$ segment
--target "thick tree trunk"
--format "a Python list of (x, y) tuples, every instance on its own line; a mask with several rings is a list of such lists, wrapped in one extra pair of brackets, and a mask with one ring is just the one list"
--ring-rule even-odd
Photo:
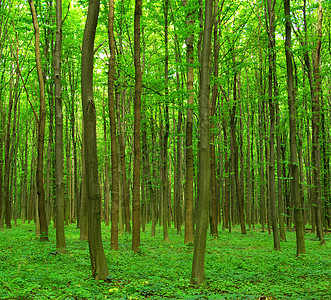
[(134, 29), (134, 55), (135, 77), (135, 86), (134, 109), (134, 155), (133, 178), (133, 189), (132, 212), (132, 229), (133, 233), (132, 238), (132, 250), (135, 252), (139, 251), (140, 247), (140, 184), (141, 162), (141, 100), (142, 80), (142, 76), (140, 60), (140, 18), (142, 14), (142, 0), (135, 0)]
[(192, 284), (202, 284), (205, 280), (205, 270), (204, 272), (206, 241), (208, 223), (210, 196), (210, 140), (209, 115), (210, 85), (209, 59), (211, 51), (211, 36), (213, 24), (213, 20), (212, 16), (213, 12), (213, 0), (205, 0), (205, 16), (203, 36), (203, 42), (201, 60), (201, 76), (199, 102), (200, 123), (199, 134), (200, 138), (199, 159), (199, 170), (200, 174), (199, 181), (199, 189), (197, 213), (197, 224), (196, 235), (194, 241), (194, 250), (192, 266), (191, 281)]
[(61, 80), (61, 63), (62, 41), (62, 0), (56, 0), (56, 23), (57, 27), (56, 32), (56, 38), (54, 56), (54, 72), (55, 94), (55, 111), (56, 115), (55, 117), (56, 121), (55, 132), (55, 158), (56, 192), (56, 248), (63, 253), (66, 247), (64, 225), (64, 202), (63, 179), (63, 124), (62, 101), (62, 95), (61, 91), (62, 87)]
[(39, 83), (40, 95), (40, 108), (38, 126), (38, 141), (37, 148), (38, 152), (37, 157), (37, 173), (36, 171), (38, 198), (38, 210), (40, 222), (40, 239), (44, 241), (48, 241), (48, 225), (46, 217), (45, 200), (45, 195), (43, 175), (43, 171), (44, 161), (43, 157), (44, 149), (45, 127), (46, 117), (45, 90), (45, 86), (42, 69), (40, 50), (40, 37), (39, 28), (36, 11), (33, 0), (29, 0), (30, 7), (32, 16), (35, 33), (35, 53), (37, 69)]
[(302, 208), (300, 196), (300, 188), (299, 175), (297, 151), (296, 130), (296, 111), (295, 104), (294, 83), (293, 72), (292, 55), (291, 51), (292, 47), (291, 38), (291, 30), (290, 7), (290, 0), (284, 0), (285, 20), (285, 28), (286, 32), (285, 49), (287, 68), (287, 82), (288, 98), (290, 130), (290, 153), (291, 183), (291, 196), (294, 203), (294, 214), (296, 229), (297, 255), (298, 256), (305, 253), (304, 228), (302, 213)]
[(86, 182), (88, 205), (88, 237), (92, 272), (92, 276), (98, 279), (105, 280), (109, 275), (102, 242), (101, 229), (101, 197), (98, 172), (97, 147), (96, 134), (96, 119), (95, 104), (93, 98), (93, 73), (94, 43), (96, 29), (99, 11), (100, 0), (91, 0), (89, 4), (87, 17), (84, 31), (82, 48), (81, 71), (81, 85), (82, 97), (83, 119), (85, 162)]

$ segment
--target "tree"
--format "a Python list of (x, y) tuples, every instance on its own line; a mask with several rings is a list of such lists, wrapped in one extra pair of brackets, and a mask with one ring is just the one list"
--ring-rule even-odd
[(312, 132), (312, 149), (313, 179), (314, 186), (313, 187), (313, 194), (314, 204), (313, 202), (315, 216), (317, 231), (317, 236), (323, 245), (325, 243), (322, 225), (322, 217), (321, 213), (322, 209), (321, 204), (321, 165), (320, 142), (320, 123), (321, 119), (320, 117), (321, 113), (320, 111), (321, 85), (320, 66), (321, 54), (322, 32), (322, 21), (323, 15), (321, 1), (319, 0), (318, 14), (317, 31), (317, 41), (316, 45), (313, 69), (314, 79), (314, 87), (312, 87)]
[(274, 74), (276, 71), (274, 67), (275, 65), (275, 29), (274, 25), (275, 17), (274, 12), (275, 0), (272, 4), (271, 0), (268, 0), (267, 5), (268, 17), (267, 28), (268, 32), (269, 60), (269, 69), (268, 80), (269, 84), (268, 89), (269, 102), (270, 120), (270, 132), (269, 143), (270, 153), (269, 176), (270, 196), (271, 216), (272, 228), (273, 232), (274, 248), (276, 250), (280, 250), (280, 243), (278, 231), (277, 220), (276, 200), (275, 167), (275, 147), (274, 143), (275, 139), (275, 102), (276, 100), (274, 96), (277, 95), (277, 91), (274, 90), (275, 85), (274, 82), (275, 77)]
[(105, 280), (109, 275), (102, 242), (101, 229), (101, 196), (99, 183), (97, 154), (96, 131), (96, 116), (95, 105), (93, 97), (93, 72), (94, 50), (94, 42), (100, 4), (100, 0), (91, 0), (89, 4), (87, 17), (84, 31), (82, 47), (81, 70), (81, 90), (83, 115), (84, 145), (84, 152), (86, 179), (86, 183), (88, 203), (88, 236), (89, 248), (92, 271), (92, 276), (99, 280)]
[(56, 247), (59, 251), (63, 252), (66, 247), (64, 227), (64, 206), (63, 183), (63, 123), (62, 100), (62, 95), (61, 88), (62, 90), (61, 77), (61, 63), (62, 41), (62, 0), (56, 0), (56, 23), (57, 27), (56, 32), (56, 38), (54, 56), (54, 72), (55, 94), (55, 111), (56, 115), (55, 138), (55, 164), (56, 186)]
[(199, 107), (199, 118), (200, 122), (199, 131), (200, 140), (199, 157), (199, 170), (200, 174), (199, 183), (199, 189), (197, 215), (197, 222), (196, 235), (194, 241), (194, 250), (192, 266), (191, 281), (192, 284), (202, 284), (205, 280), (205, 274), (204, 269), (205, 257), (206, 239), (209, 215), (210, 191), (210, 143), (209, 112), (210, 90), (210, 83), (209, 60), (211, 49), (211, 35), (213, 24), (213, 0), (205, 0), (205, 15), (203, 35), (203, 41), (201, 59), (201, 77), (200, 84)]
[(141, 131), (141, 100), (142, 78), (140, 59), (140, 18), (142, 14), (142, 0), (135, 0), (134, 25), (134, 55), (135, 77), (135, 85), (134, 108), (134, 155), (133, 178), (133, 189), (132, 212), (132, 228), (133, 232), (132, 243), (132, 250), (135, 252), (139, 251), (140, 247), (140, 183), (141, 161)]
[(163, 171), (162, 194), (163, 192), (162, 210), (163, 216), (162, 214), (163, 231), (164, 241), (169, 242), (168, 229), (167, 230), (169, 203), (168, 195), (169, 190), (168, 169), (168, 148), (169, 126), (170, 128), (169, 119), (169, 111), (168, 100), (169, 102), (168, 77), (169, 54), (168, 45), (168, 19), (169, 1), (165, 0), (164, 5), (165, 29), (165, 90), (165, 130), (163, 140)]
[(286, 39), (285, 42), (285, 49), (287, 72), (287, 89), (288, 97), (289, 117), (290, 139), (290, 155), (291, 185), (291, 194), (294, 204), (294, 214), (296, 229), (297, 252), (297, 256), (305, 253), (304, 229), (304, 225), (302, 213), (302, 206), (300, 196), (300, 190), (299, 175), (297, 151), (296, 130), (296, 120), (295, 95), (293, 71), (292, 54), (291, 28), (290, 9), (290, 0), (284, 0), (285, 22)]
[(32, 16), (33, 23), (35, 34), (35, 54), (37, 69), (39, 83), (40, 101), (40, 108), (38, 124), (37, 164), (37, 170), (36, 175), (38, 199), (38, 211), (40, 223), (40, 239), (44, 241), (48, 241), (48, 225), (46, 217), (45, 200), (45, 195), (43, 175), (44, 157), (43, 159), (44, 149), (45, 128), (46, 118), (45, 89), (45, 85), (43, 77), (43, 73), (41, 60), (40, 47), (40, 34), (37, 16), (33, 0), (29, 0), (29, 3)]
[[(191, 30), (191, 32), (186, 39), (186, 50), (187, 72), (187, 92), (188, 96), (187, 103), (186, 133), (186, 153), (185, 160), (186, 164), (186, 168), (185, 195), (185, 233), (184, 242), (185, 244), (192, 243), (193, 241), (194, 222), (193, 221), (193, 178), (194, 174), (193, 157), (193, 145), (192, 141), (193, 129), (193, 112), (194, 92), (193, 88), (194, 74), (194, 50), (193, 46), (194, 38), (194, 34)], [(192, 12), (188, 12), (186, 22), (190, 29), (193, 30), (194, 22)], [(187, 0), (183, 0), (183, 5), (188, 6)]]
[(117, 147), (116, 124), (115, 110), (114, 91), (115, 60), (115, 53), (114, 24), (114, 0), (110, 0), (109, 3), (108, 28), (108, 32), (110, 55), (109, 60), (108, 83), (108, 94), (109, 100), (108, 104), (111, 132), (111, 147), (112, 189), (111, 193), (112, 197), (111, 212), (111, 244), (113, 249), (118, 250), (118, 224), (119, 202), (119, 189), (118, 156)]

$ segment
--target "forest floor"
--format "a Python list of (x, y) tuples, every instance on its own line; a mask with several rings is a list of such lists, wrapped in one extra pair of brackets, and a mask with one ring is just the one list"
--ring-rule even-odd
[(110, 228), (103, 225), (103, 240), (110, 276), (110, 283), (98, 282), (91, 278), (88, 242), (79, 240), (79, 231), (74, 223), (66, 227), (67, 254), (55, 253), (55, 229), (50, 227), (50, 242), (41, 242), (36, 238), (33, 224), (19, 224), (16, 228), (0, 230), (0, 299), (209, 299), (331, 299), (331, 257), (330, 236), (326, 236), (326, 245), (322, 246), (315, 238), (315, 234), (307, 233), (305, 237), (306, 241), (306, 255), (296, 259), (295, 232), (287, 232), (287, 242), (281, 242), (281, 251), (274, 252), (272, 237), (266, 232), (261, 232), (260, 227), (248, 231), (246, 235), (241, 235), (238, 228), (234, 228), (232, 233), (220, 229), (218, 240), (208, 236), (206, 255), (206, 284), (197, 287), (189, 284), (194, 246), (183, 244), (184, 234), (176, 234), (175, 228), (169, 228), (170, 243), (163, 242), (162, 228), (158, 226), (155, 238), (150, 238), (150, 226), (141, 236), (141, 252), (136, 254), (131, 251), (131, 234), (120, 234), (119, 251), (110, 250)]

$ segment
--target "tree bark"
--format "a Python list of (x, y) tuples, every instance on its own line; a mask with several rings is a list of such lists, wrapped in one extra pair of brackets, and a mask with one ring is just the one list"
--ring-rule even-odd
[(275, 87), (274, 82), (274, 72), (277, 70), (274, 70), (275, 52), (275, 27), (274, 22), (275, 18), (274, 11), (274, 4), (276, 3), (271, 3), (271, 0), (268, 0), (267, 5), (268, 16), (267, 21), (268, 38), (269, 54), (269, 70), (268, 79), (269, 83), (268, 90), (269, 103), (270, 125), (270, 129), (269, 145), (270, 149), (269, 168), (269, 176), (270, 198), (270, 202), (271, 218), (273, 235), (274, 247), (275, 250), (280, 250), (280, 241), (278, 231), (277, 221), (276, 198), (275, 170), (275, 147), (274, 143), (275, 139), (275, 97), (277, 93), (274, 89)]
[(134, 27), (134, 55), (135, 77), (135, 86), (134, 109), (134, 155), (133, 178), (133, 189), (132, 212), (132, 228), (133, 232), (132, 239), (132, 249), (134, 252), (138, 252), (140, 248), (140, 184), (141, 162), (141, 98), (142, 80), (142, 76), (140, 58), (140, 18), (142, 14), (142, 0), (135, 0)]
[[(216, 157), (214, 127), (214, 122), (213, 118), (215, 114), (216, 110), (216, 103), (218, 96), (218, 86), (217, 82), (215, 82), (212, 89), (212, 97), (210, 111), (210, 118), (211, 116), (210, 125), (210, 140), (211, 158), (210, 163), (211, 179), (211, 206), (210, 204), (211, 212), (211, 220), (210, 224), (212, 236), (218, 238), (218, 210), (216, 190), (217, 183), (216, 174)], [(219, 55), (219, 51), (218, 30), (219, 16), (217, 19), (218, 5), (218, 1), (216, 0), (214, 4), (214, 28), (213, 30), (214, 34), (213, 38), (214, 56), (214, 67), (213, 74), (214, 78), (218, 78), (219, 66), (218, 59)]]
[(194, 241), (194, 250), (192, 266), (191, 281), (192, 284), (202, 284), (205, 280), (205, 270), (204, 272), (206, 241), (208, 223), (210, 196), (210, 143), (209, 112), (210, 90), (210, 83), (209, 60), (211, 49), (211, 35), (213, 24), (213, 0), (205, 0), (205, 15), (203, 35), (203, 42), (201, 58), (201, 76), (199, 102), (200, 124), (199, 132), (200, 138), (199, 161), (199, 170), (200, 174), (199, 183), (199, 189), (197, 213), (197, 224), (196, 235)]
[(314, 62), (313, 67), (314, 83), (312, 103), (312, 152), (313, 176), (313, 187), (312, 192), (316, 226), (318, 239), (320, 240), (322, 244), (325, 244), (322, 222), (321, 187), (321, 168), (320, 133), (320, 117), (321, 113), (320, 111), (321, 85), (320, 70), (321, 50), (322, 28), (322, 21), (323, 15), (321, 1), (319, 1), (318, 15), (317, 32), (317, 42), (315, 52)]
[(170, 241), (168, 234), (168, 230), (167, 228), (169, 208), (168, 205), (169, 201), (168, 196), (169, 189), (170, 189), (168, 181), (169, 176), (168, 175), (168, 148), (169, 126), (170, 128), (169, 121), (169, 108), (168, 104), (169, 98), (168, 100), (169, 95), (168, 88), (168, 64), (169, 60), (168, 53), (168, 12), (169, 4), (168, 0), (165, 0), (164, 6), (165, 28), (165, 131), (163, 139), (163, 185), (162, 183), (163, 191), (163, 200), (162, 204), (163, 208), (162, 222), (163, 226), (163, 238), (166, 243)]
[(102, 242), (101, 229), (101, 197), (98, 172), (97, 147), (96, 134), (96, 116), (95, 105), (93, 97), (93, 73), (94, 43), (96, 29), (99, 11), (100, 0), (91, 0), (89, 4), (87, 17), (84, 31), (82, 47), (81, 70), (81, 87), (82, 97), (83, 119), (84, 140), (86, 183), (88, 203), (88, 236), (90, 256), (92, 271), (92, 276), (100, 280), (105, 280), (109, 275)]
[[(187, 58), (187, 92), (188, 96), (187, 103), (186, 131), (186, 156), (185, 154), (186, 171), (185, 178), (186, 176), (185, 187), (185, 231), (184, 242), (185, 244), (192, 243), (193, 241), (194, 222), (193, 221), (193, 177), (194, 173), (193, 162), (193, 145), (192, 141), (193, 131), (193, 112), (192, 107), (194, 103), (194, 92), (193, 87), (194, 73), (194, 69), (193, 65), (194, 61), (194, 50), (193, 46), (194, 38), (194, 33), (192, 33), (186, 38)], [(191, 11), (187, 15), (187, 24), (190, 28), (194, 26), (194, 21)], [(183, 5), (186, 6), (188, 5), (187, 0), (183, 0)]]
[(296, 229), (297, 257), (305, 253), (304, 228), (302, 213), (302, 208), (300, 196), (300, 190), (299, 175), (297, 151), (296, 130), (296, 115), (295, 100), (294, 83), (293, 72), (292, 53), (291, 30), (290, 7), (290, 0), (284, 0), (285, 22), (286, 37), (285, 44), (285, 50), (287, 69), (287, 84), (290, 131), (290, 153), (291, 183), (291, 196), (294, 203), (294, 214)]
[(37, 69), (39, 83), (40, 95), (40, 108), (38, 124), (38, 141), (37, 148), (38, 152), (37, 157), (37, 170), (36, 174), (37, 182), (38, 204), (38, 210), (40, 222), (40, 239), (43, 241), (48, 241), (48, 225), (46, 216), (45, 201), (45, 192), (43, 182), (43, 171), (44, 161), (43, 157), (44, 151), (45, 126), (46, 120), (46, 114), (45, 91), (45, 85), (43, 77), (43, 73), (42, 68), (40, 50), (40, 35), (39, 28), (36, 11), (33, 0), (29, 0), (29, 3), (32, 16), (35, 33), (35, 53)]
[(115, 50), (114, 27), (114, 0), (109, 0), (108, 32), (109, 42), (110, 56), (109, 60), (108, 83), (108, 93), (109, 101), (108, 105), (111, 131), (111, 158), (112, 166), (111, 164), (112, 176), (112, 189), (111, 194), (112, 198), (111, 211), (111, 245), (113, 249), (118, 250), (118, 231), (119, 209), (119, 182), (118, 161), (116, 127), (115, 105), (114, 96), (114, 86), (115, 64)]
[[(7, 117), (7, 126), (6, 130), (5, 149), (5, 168), (4, 181), (3, 196), (4, 208), (3, 215), (5, 219), (6, 228), (11, 228), (11, 204), (9, 192), (10, 186), (10, 169), (11, 165), (10, 156), (10, 149), (11, 135), (10, 137), (11, 129), (11, 119), (13, 103), (13, 93), (11, 92), (10, 91), (9, 98)], [(11, 91), (13, 88), (12, 84), (13, 78), (12, 76), (9, 83), (9, 87)]]
[(56, 115), (55, 117), (56, 121), (55, 132), (55, 158), (56, 192), (56, 247), (60, 252), (64, 252), (66, 247), (64, 224), (64, 202), (63, 179), (63, 125), (62, 99), (61, 68), (62, 39), (62, 0), (56, 0), (56, 38), (54, 56), (54, 72), (55, 94), (55, 111)]

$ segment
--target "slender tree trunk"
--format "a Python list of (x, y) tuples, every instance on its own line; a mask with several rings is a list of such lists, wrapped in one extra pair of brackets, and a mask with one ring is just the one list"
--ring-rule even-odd
[(230, 114), (230, 120), (231, 138), (232, 158), (233, 156), (234, 178), (235, 188), (237, 197), (236, 197), (238, 205), (240, 222), (241, 226), (241, 233), (246, 235), (245, 221), (243, 207), (244, 209), (243, 196), (239, 180), (239, 169), (238, 171), (239, 157), (238, 144), (236, 136), (236, 118), (237, 98), (237, 73), (234, 74), (233, 96), (234, 94), (232, 108)]
[(273, 232), (274, 250), (280, 250), (280, 241), (278, 231), (277, 221), (276, 198), (275, 169), (275, 147), (274, 143), (275, 139), (275, 101), (277, 101), (274, 96), (278, 93), (274, 90), (275, 86), (273, 82), (275, 75), (274, 77), (275, 68), (274, 70), (275, 52), (275, 26), (274, 22), (275, 18), (274, 11), (274, 7), (275, 3), (272, 3), (271, 0), (268, 0), (267, 4), (268, 18), (267, 26), (268, 30), (269, 62), (269, 72), (268, 76), (269, 84), (268, 88), (270, 121), (270, 130), (269, 145), (270, 149), (269, 170), (270, 203), (271, 216), (272, 228)]
[[(131, 222), (130, 205), (130, 200), (129, 187), (127, 177), (126, 164), (125, 141), (125, 131), (124, 122), (125, 108), (126, 90), (123, 90), (121, 94), (122, 104), (122, 108), (117, 110), (122, 112), (122, 121), (118, 123), (120, 123), (119, 145), (120, 151), (120, 160), (121, 170), (123, 189), (123, 199), (124, 211), (125, 227), (125, 231), (127, 232), (131, 232), (131, 225), (130, 220)], [(120, 119), (119, 116), (118, 119)]]
[(199, 189), (197, 215), (197, 223), (196, 236), (194, 240), (194, 250), (192, 266), (191, 283), (194, 284), (202, 284), (205, 280), (205, 270), (204, 272), (206, 241), (208, 223), (210, 196), (210, 139), (209, 116), (210, 86), (209, 59), (211, 51), (211, 36), (213, 24), (213, 0), (205, 0), (205, 16), (203, 36), (203, 42), (201, 60), (201, 76), (199, 102), (200, 122), (199, 134), (200, 136), (199, 161), (199, 170), (200, 174), (199, 183)]
[(322, 221), (321, 188), (321, 164), (320, 141), (320, 114), (321, 116), (320, 108), (321, 88), (320, 67), (321, 53), (322, 25), (322, 21), (323, 15), (321, 1), (319, 1), (318, 15), (317, 32), (317, 43), (315, 51), (314, 64), (313, 70), (314, 78), (314, 94), (312, 100), (312, 154), (313, 174), (313, 203), (317, 233), (318, 238), (322, 244), (325, 244)]
[(165, 131), (163, 139), (163, 185), (162, 183), (163, 189), (163, 200), (162, 204), (163, 208), (162, 222), (163, 226), (163, 238), (165, 242), (169, 242), (168, 229), (167, 230), (168, 224), (167, 226), (168, 218), (168, 201), (169, 203), (168, 196), (169, 187), (168, 178), (169, 178), (168, 173), (168, 148), (169, 126), (169, 110), (168, 103), (169, 99), (168, 90), (168, 60), (169, 62), (168, 53), (168, 7), (169, 5), (168, 0), (165, 0), (164, 6), (165, 28)]
[(109, 113), (111, 132), (111, 158), (112, 166), (111, 164), (112, 172), (112, 189), (111, 193), (112, 197), (111, 216), (111, 245), (113, 249), (118, 250), (118, 237), (119, 203), (119, 184), (118, 159), (116, 129), (115, 103), (114, 98), (114, 86), (115, 64), (115, 51), (114, 26), (114, 0), (109, 0), (108, 32), (109, 42), (110, 56), (109, 60), (108, 83), (108, 93), (109, 101), (108, 105), (109, 109)]
[[(155, 151), (155, 142), (156, 138), (155, 136), (154, 121), (153, 116), (151, 116), (150, 121), (151, 126), (152, 144), (152, 150), (153, 148), (152, 157), (152, 164), (153, 182), (154, 182), (156, 178), (156, 171), (157, 165)], [(153, 189), (153, 195), (151, 203), (152, 217), (152, 222), (151, 237), (155, 236), (155, 232), (157, 221), (157, 214), (158, 216), (157, 209), (157, 204), (156, 200), (157, 196), (157, 190)], [(152, 179), (151, 182), (152, 184)]]
[(182, 144), (180, 135), (182, 130), (181, 128), (182, 126), (182, 112), (180, 111), (178, 112), (177, 131), (176, 152), (176, 163), (175, 184), (175, 220), (177, 232), (178, 235), (181, 231), (182, 221), (182, 208), (181, 204), (182, 194), (182, 187), (181, 183), (182, 177)]
[(240, 101), (241, 97), (241, 92), (240, 73), (238, 76), (238, 97), (240, 104), (240, 108), (239, 106), (240, 112), (239, 126), (240, 130), (239, 132), (239, 136), (240, 164), (240, 175), (239, 196), (239, 214), (241, 226), (241, 232), (242, 234), (246, 234), (245, 216), (245, 198), (244, 194), (245, 194), (244, 173), (244, 163), (243, 142), (243, 127), (242, 118), (243, 120), (242, 113), (242, 105)]
[[(83, 133), (83, 137), (81, 153), (82, 157), (82, 166), (81, 177), (80, 198), (79, 218), (80, 230), (80, 239), (83, 240), (88, 240), (88, 200), (87, 189), (86, 174), (85, 159), (84, 132)], [(84, 127), (83, 130), (84, 131)]]
[(84, 141), (86, 182), (88, 201), (88, 236), (92, 274), (96, 279), (105, 280), (109, 275), (102, 242), (101, 229), (101, 197), (98, 172), (97, 147), (96, 134), (96, 119), (95, 104), (93, 98), (93, 73), (94, 43), (96, 29), (99, 11), (100, 0), (91, 0), (89, 4), (87, 17), (84, 31), (82, 48), (81, 71), (81, 84), (82, 96), (83, 118)]
[[(193, 65), (194, 61), (194, 50), (193, 45), (194, 39), (194, 35), (192, 32), (186, 39), (187, 69), (187, 105), (186, 130), (186, 150), (185, 161), (186, 165), (185, 184), (185, 231), (184, 244), (193, 243), (193, 233), (194, 229), (193, 216), (193, 177), (194, 173), (193, 164), (193, 145), (192, 141), (193, 131), (193, 112), (194, 92), (193, 87), (194, 73), (194, 69)], [(188, 12), (187, 17), (187, 25), (193, 29), (194, 23), (194, 18), (193, 20), (192, 12)], [(183, 0), (183, 5), (188, 6), (187, 0)]]
[(4, 206), (3, 187), (3, 163), (4, 165), (3, 158), (3, 148), (5, 132), (4, 127), (6, 117), (5, 116), (3, 101), (2, 95), (2, 91), (0, 91), (0, 228), (3, 228), (4, 218), (4, 210), (5, 204)]
[[(282, 241), (286, 241), (285, 228), (285, 220), (284, 216), (285, 212), (284, 207), (283, 186), (284, 180), (283, 182), (282, 175), (282, 164), (281, 141), (281, 140), (280, 117), (279, 106), (277, 102), (276, 103), (276, 123), (277, 133), (276, 137), (277, 145), (277, 180), (278, 202), (278, 214), (279, 222), (280, 238)], [(275, 79), (274, 80), (274, 84), (275, 82), (277, 86), (277, 83), (276, 74), (274, 74)]]
[(142, 14), (142, 0), (135, 0), (134, 29), (134, 55), (135, 77), (135, 86), (134, 109), (134, 155), (133, 178), (133, 189), (132, 212), (132, 228), (133, 232), (132, 241), (132, 250), (135, 252), (139, 251), (140, 247), (140, 188), (141, 154), (141, 107), (142, 74), (141, 70), (140, 57), (140, 18)]
[(263, 131), (262, 110), (261, 100), (260, 102), (259, 100), (259, 133), (260, 137), (259, 146), (259, 161), (260, 167), (259, 165), (260, 175), (260, 183), (259, 181), (260, 189), (260, 221), (262, 228), (262, 232), (266, 231), (265, 230), (265, 184), (264, 179), (265, 175), (264, 168), (264, 157), (263, 152), (264, 154), (263, 145), (264, 136)]
[(44, 161), (43, 157), (44, 149), (45, 127), (46, 117), (45, 90), (45, 86), (42, 69), (40, 50), (40, 37), (39, 28), (36, 11), (33, 0), (29, 0), (30, 7), (32, 16), (35, 33), (35, 51), (37, 70), (39, 82), (40, 96), (40, 110), (38, 124), (38, 144), (37, 148), (38, 150), (36, 179), (37, 177), (38, 203), (38, 210), (40, 222), (40, 239), (44, 241), (48, 241), (48, 225), (46, 217), (45, 200), (45, 192), (43, 182), (43, 171)]
[(13, 101), (13, 86), (12, 82), (13, 80), (13, 76), (10, 80), (9, 85), (10, 90), (8, 107), (7, 120), (6, 138), (5, 143), (5, 165), (4, 184), (3, 195), (4, 209), (4, 213), (6, 228), (11, 228), (11, 200), (9, 192), (10, 186), (10, 169), (11, 165), (10, 156), (10, 149), (11, 135), (10, 137), (11, 129), (11, 125)]
[(75, 86), (75, 82), (77, 82), (75, 75), (75, 72), (70, 68), (70, 64), (67, 62), (69, 66), (69, 78), (71, 101), (71, 108), (70, 115), (71, 113), (70, 119), (71, 127), (72, 145), (73, 151), (73, 155), (74, 183), (74, 197), (75, 209), (75, 213), (77, 220), (77, 228), (81, 227), (80, 226), (80, 201), (78, 185), (78, 169), (77, 150), (76, 133), (76, 129), (75, 124), (76, 126), (75, 115), (76, 106), (75, 103), (75, 95), (76, 91)]
[(61, 89), (62, 91), (61, 76), (61, 64), (62, 42), (62, 0), (56, 0), (56, 23), (57, 27), (56, 32), (56, 37), (54, 57), (54, 72), (55, 94), (55, 111), (56, 115), (55, 140), (55, 158), (56, 192), (56, 248), (63, 253), (66, 247), (64, 225), (64, 203), (63, 180), (63, 124), (62, 101), (62, 96)]
[(250, 105), (249, 101), (250, 97), (249, 92), (249, 88), (250, 86), (248, 81), (247, 84), (247, 121), (246, 125), (247, 129), (247, 133), (246, 164), (246, 188), (247, 192), (246, 201), (246, 218), (249, 229), (251, 229), (252, 219), (252, 177), (253, 177), (251, 173), (251, 141), (250, 137), (251, 131), (250, 121), (251, 123), (250, 114)]
[[(214, 122), (212, 119), (215, 113), (216, 109), (216, 103), (218, 95), (218, 86), (216, 82), (215, 82), (212, 89), (212, 97), (210, 111), (210, 115), (211, 119), (210, 124), (210, 140), (211, 158), (210, 163), (211, 179), (211, 206), (210, 204), (211, 212), (211, 220), (210, 224), (212, 236), (218, 238), (218, 211), (217, 207), (216, 182), (216, 159), (214, 127)], [(214, 35), (213, 39), (214, 55), (214, 78), (218, 78), (219, 66), (218, 59), (219, 55), (219, 51), (218, 30), (219, 16), (217, 19), (218, 5), (218, 1), (216, 0), (214, 4)]]
[[(230, 158), (228, 158), (228, 150), (226, 147), (224, 150), (224, 170), (223, 174), (224, 182), (224, 194), (223, 198), (224, 208), (224, 227), (229, 229), (229, 232), (231, 232), (231, 226), (230, 205), (230, 169)], [(227, 125), (225, 119), (223, 119), (222, 122), (223, 137), (224, 145), (228, 145)]]
[(110, 216), (109, 207), (110, 196), (109, 181), (109, 164), (107, 136), (107, 125), (105, 111), (105, 103), (103, 106), (103, 112), (104, 132), (104, 154), (105, 158), (104, 169), (104, 207), (105, 205), (104, 212), (104, 218), (106, 226), (109, 226), (109, 220)]
[(294, 213), (296, 229), (297, 255), (298, 256), (305, 253), (304, 227), (302, 213), (302, 207), (300, 197), (300, 190), (299, 175), (297, 151), (296, 132), (296, 113), (295, 104), (294, 81), (293, 74), (292, 53), (291, 30), (290, 7), (290, 0), (284, 0), (285, 20), (285, 28), (286, 32), (285, 49), (287, 68), (287, 79), (288, 101), (289, 111), (290, 133), (290, 153), (291, 183), (291, 196), (294, 203)]

